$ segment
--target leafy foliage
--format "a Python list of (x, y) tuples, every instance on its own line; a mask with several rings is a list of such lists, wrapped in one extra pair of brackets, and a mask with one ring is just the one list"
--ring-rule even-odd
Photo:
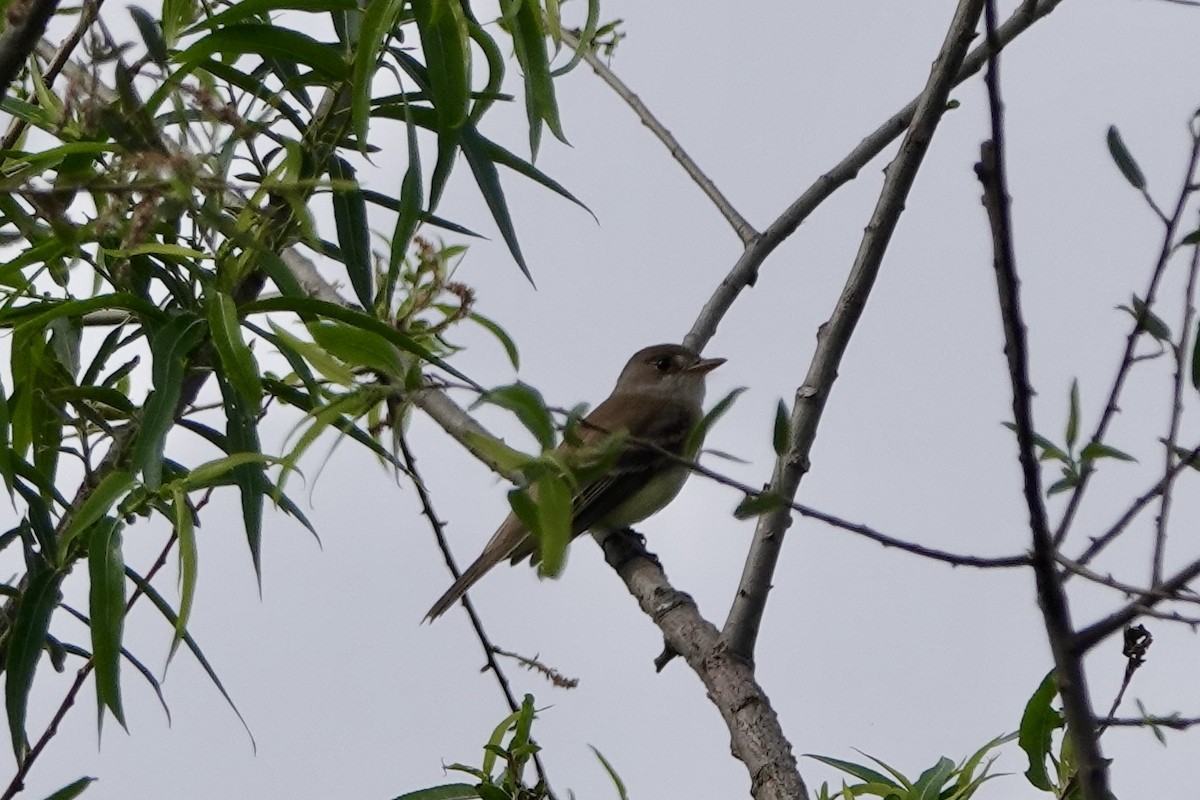
[[(0, 476), (20, 515), (0, 546), (21, 545), (26, 565), (0, 623), (0, 664), (7, 673), (5, 701), (13, 749), (24, 770), (28, 700), (43, 651), (86, 657), (94, 673), (100, 722), (110, 713), (124, 726), (121, 685), (123, 622), (129, 604), (145, 595), (173, 627), (172, 655), (181, 642), (222, 688), (187, 627), (198, 583), (200, 510), (214, 491), (237, 491), (250, 558), (261, 576), (262, 518), (267, 502), (311, 527), (285, 491), (285, 479), (320, 435), (333, 429), (393, 461), (380, 431), (404, 424), (409, 394), (432, 369), (475, 385), (450, 363), (454, 326), (474, 322), (495, 336), (515, 366), (517, 349), (502, 327), (474, 311), (474, 292), (452, 276), (464, 249), (417, 235), (422, 224), (470, 237), (471, 229), (434, 213), (455, 162), (465, 160), (518, 267), (528, 276), (500, 181), (501, 167), (575, 201), (561, 185), (481, 132), (487, 110), (502, 96), (506, 65), (497, 36), (508, 37), (521, 65), (534, 149), (544, 123), (562, 140), (549, 59), (559, 31), (557, 3), (509, 2), (500, 28), (484, 29), (467, 1), (247, 0), (217, 8), (185, 0), (164, 0), (161, 9), (131, 8), (140, 44), (113, 41), (104, 28), (90, 30), (86, 60), (68, 66), (61, 91), (38, 63), (0, 105), (15, 121), (1, 148), (0, 233), (7, 256), (0, 268), (0, 326), (12, 331), (8, 379), (0, 379)], [(150, 516), (168, 522), (181, 578), (174, 606), (123, 558), (124, 529)], [(90, 648), (59, 644), (46, 633), (61, 604), (61, 584), (81, 561), (89, 588)], [(401, 187), (364, 187), (355, 167), (390, 131), (401, 130), (409, 165)], [(285, 453), (265, 453), (257, 433), (263, 416), (289, 406), (299, 423)], [(306, 253), (314, 254), (351, 288), (356, 307), (334, 299)], [(507, 763), (514, 770), (537, 749), (527, 740), (531, 709), (517, 724)], [(428, 134), (438, 147), (432, 172), (423, 171), (417, 148)], [(183, 440), (209, 454), (186, 463), (176, 459)], [(74, 797), (91, 782), (84, 777), (57, 794)], [(373, 230), (392, 231), (381, 252), (375, 252)], [(65, 458), (83, 470), (62, 471)]]

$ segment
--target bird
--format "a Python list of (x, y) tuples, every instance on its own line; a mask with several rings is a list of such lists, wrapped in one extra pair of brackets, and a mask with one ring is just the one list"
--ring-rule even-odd
[[(632, 356), (622, 371), (610, 396), (581, 421), (574, 437), (569, 437), (556, 450), (565, 457), (600, 443), (613, 434), (627, 434), (609, 470), (577, 487), (572, 503), (571, 539), (589, 531), (606, 534), (622, 530), (655, 514), (675, 498), (691, 473), (689, 467), (678, 459), (695, 454), (684, 452), (690, 434), (702, 417), (706, 375), (725, 362), (725, 358), (705, 358), (683, 345), (663, 344), (645, 347)], [(432, 622), (451, 607), (492, 568), (507, 558), (515, 565), (528, 556), (534, 564), (540, 560), (537, 540), (513, 512), (508, 515), (485, 546), (479, 556), (432, 606), (424, 618)]]

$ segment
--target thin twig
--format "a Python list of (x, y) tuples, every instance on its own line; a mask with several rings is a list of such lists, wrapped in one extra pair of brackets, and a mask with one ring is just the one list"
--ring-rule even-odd
[(1075, 559), (1076, 564), (1085, 565), (1091, 562), (1097, 555), (1123, 532), (1137, 515), (1168, 487), (1177, 475), (1186, 468), (1192, 468), (1200, 459), (1200, 446), (1196, 446), (1186, 457), (1179, 460), (1164, 477), (1158, 480), (1155, 485), (1138, 497), (1114, 524), (1103, 534), (1092, 539), (1091, 543), (1079, 557)]
[[(1165, 223), (1159, 255), (1142, 301), (1147, 310), (1152, 308), (1160, 282), (1175, 246), (1175, 240), (1182, 215), (1191, 194), (1196, 190), (1195, 179), (1197, 165), (1200, 160), (1200, 131), (1192, 130), (1192, 145), (1183, 183), (1172, 216)], [(1119, 399), (1126, 379), (1136, 359), (1134, 353), (1137, 343), (1144, 332), (1144, 325), (1142, 319), (1135, 319), (1127, 338), (1125, 347), (1104, 411), (1089, 442), (1102, 442), (1108, 428), (1119, 408)], [(1061, 545), (1068, 534), (1094, 470), (1085, 467), (1071, 494), (1054, 536), (1055, 545)]]
[(16, 6), (10, 6), (8, 10), (9, 16), (8, 25), (0, 36), (0, 97), (6, 96), (12, 83), (17, 77), (43, 35), (49, 21), (57, 9), (59, 0), (32, 0), (17, 13)]
[[(400, 434), (397, 439), (408, 475), (416, 489), (423, 513), (429, 523), (447, 566), (456, 580), (461, 574), (449, 547), (442, 522), (433, 509), (431, 497), (416, 466), (416, 460), (408, 444), (406, 435)], [(494, 655), (502, 651), (491, 642), (468, 595), (464, 594), (460, 601), (467, 614), (472, 627), (484, 653), (488, 669), (493, 673), (512, 714), (517, 712), (522, 708), (512, 690), (507, 677)], [(539, 755), (534, 752), (533, 759), (541, 783), (552, 800), (554, 796), (550, 790), (546, 772)]]
[[(809, 453), (842, 359), (871, 290), (908, 195), (938, 123), (946, 111), (948, 95), (961, 68), (982, 9), (983, 0), (960, 0), (896, 158), (886, 167), (884, 184), (843, 290), (829, 321), (818, 331), (818, 343), (803, 385), (798, 389), (792, 409), (786, 450), (776, 461), (770, 484), (770, 492), (790, 503), (809, 464)], [(734, 600), (721, 636), (733, 653), (751, 662), (760, 625), (785, 532), (791, 520), (790, 507), (784, 506), (761, 515)]]
[(1176, 594), (1188, 587), (1189, 583), (1200, 575), (1200, 559), (1192, 562), (1163, 582), (1151, 588), (1151, 593), (1140, 595), (1115, 612), (1081, 630), (1075, 635), (1074, 650), (1081, 656), (1113, 633), (1131, 623), (1140, 616), (1168, 598), (1174, 599)]
[(1176, 449), (1183, 412), (1183, 393), (1189, 341), (1192, 335), (1192, 321), (1195, 314), (1194, 298), (1200, 266), (1200, 247), (1193, 246), (1184, 296), (1184, 305), (1178, 341), (1174, 343), (1175, 359), (1169, 423), (1165, 440), (1163, 490), (1160, 495), (1159, 513), (1156, 520), (1155, 537), (1151, 583), (1156, 585), (1162, 579), (1172, 498), (1173, 476), (1177, 474), (1174, 467), (1179, 457)]
[[(665, 145), (672, 156), (712, 202), (733, 229), (744, 246), (750, 246), (758, 239), (759, 233), (736, 209), (718, 188), (709, 176), (699, 167), (682, 146), (633, 91), (621, 81), (595, 52), (590, 41), (582, 45), (582, 57), (611, 89), (629, 105), (644, 125)], [(577, 50), (581, 47), (578, 37), (565, 29), (562, 34), (563, 43)]]
[[(1035, 451), (1031, 385), (1026, 330), (1020, 305), (1019, 280), (1015, 263), (1009, 194), (1006, 177), (1003, 109), (999, 81), (999, 52), (991, 57), (985, 79), (988, 97), (992, 138), (981, 147), (981, 161), (975, 168), (984, 189), (984, 201), (992, 233), (995, 270), (1002, 321), (1020, 463), (1032, 541), (1032, 561), (1038, 597), (1055, 666), (1055, 674), (1076, 759), (1077, 775), (1085, 800), (1108, 800), (1108, 766), (1101, 752), (1081, 658), (1072, 646), (1075, 638), (1067, 596), (1058, 577), (1055, 546), (1043, 500), (1039, 463)], [(995, 39), (995, 0), (988, 0), (985, 15), (988, 40)]]
[[(707, 301), (683, 343), (700, 353), (742, 290), (754, 284), (761, 265), (770, 254), (791, 235), (808, 216), (839, 188), (856, 177), (859, 171), (908, 129), (924, 96), (924, 91), (865, 138), (831, 169), (822, 175), (781, 214), (741, 256)], [(995, 40), (1000, 48), (1006, 46), (1036, 22), (1052, 12), (1063, 0), (1041, 0), (1041, 2), (1026, 2), (998, 29)], [(980, 70), (986, 63), (992, 45), (985, 40), (972, 50), (963, 61), (954, 80), (955, 85), (961, 84)]]

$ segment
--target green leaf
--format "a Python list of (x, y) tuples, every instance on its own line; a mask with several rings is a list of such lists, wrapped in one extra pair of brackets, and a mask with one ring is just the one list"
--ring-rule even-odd
[(1019, 729), (1018, 743), (1029, 759), (1030, 766), (1025, 775), (1029, 782), (1038, 789), (1049, 792), (1056, 788), (1046, 770), (1046, 760), (1051, 756), (1052, 744), (1052, 732), (1063, 725), (1062, 715), (1050, 705), (1059, 692), (1053, 669), (1043, 680), (1026, 705)]
[[(357, 38), (354, 47), (351, 110), (352, 127), (361, 152), (366, 152), (369, 126), (373, 78), (379, 63), (379, 54), (384, 51), (384, 44), (394, 32), (404, 5), (403, 0), (376, 0), (367, 4), (361, 15)], [(364, 301), (364, 306), (369, 308), (371, 303)]]
[(129, 10), (147, 48), (147, 53), (154, 63), (163, 67), (167, 66), (168, 53), (158, 19), (149, 13), (146, 9), (130, 5)]
[(134, 475), (122, 470), (114, 470), (106, 475), (95, 488), (90, 491), (83, 502), (71, 516), (70, 520), (60, 536), (58, 552), (58, 563), (65, 565), (68, 563), (70, 546), (76, 538), (107, 514), (117, 501), (127, 493), (134, 483)]
[(173, 514), (174, 530), (179, 542), (178, 561), (179, 565), (180, 602), (178, 615), (175, 622), (174, 634), (168, 657), (168, 662), (172, 659), (185, 634), (194, 600), (198, 571), (198, 554), (194, 526), (193, 514), (183, 489), (177, 488), (173, 493)]
[(1200, 323), (1198, 323), (1197, 331), (1192, 353), (1191, 370), (1191, 380), (1194, 387), (1200, 391)]
[[(1032, 436), (1034, 444), (1042, 450), (1039, 460), (1053, 459), (1065, 463), (1069, 463), (1073, 460), (1067, 453), (1045, 437), (1035, 432)], [(1017, 427), (1015, 423), (1005, 421), (1001, 423), (1002, 425), (1015, 433), (1017, 432)]]
[(1080, 457), (1084, 461), (1091, 461), (1103, 458), (1112, 458), (1123, 461), (1136, 462), (1135, 458), (1118, 449), (1099, 442), (1090, 442), (1082, 451)]
[(467, 317), (491, 333), (501, 344), (514, 370), (519, 370), (520, 364), (519, 353), (515, 342), (502, 327), (490, 319), (472, 311)]
[(777, 406), (773, 429), (773, 449), (777, 456), (783, 456), (787, 451), (791, 437), (790, 415), (787, 408), (782, 399), (780, 399)]
[(521, 252), (516, 233), (495, 165), (485, 151), (477, 134), (468, 129), (464, 129), (460, 136), (461, 149), (475, 178), (477, 185), (508, 248), (511, 255), (526, 278), (533, 284), (532, 276)]
[(267, 59), (277, 59), (291, 63), (299, 63), (310, 67), (324, 79), (330, 82), (341, 82), (350, 78), (350, 69), (338, 47), (322, 43), (303, 33), (273, 25), (246, 23), (226, 26), (208, 35), (174, 57), (175, 61), (188, 68), (193, 68), (212, 55), (219, 53), (228, 56), (255, 54)]
[(474, 387), (479, 386), (474, 381), (445, 362), (415, 340), (384, 323), (363, 313), (332, 303), (311, 298), (293, 297), (276, 297), (261, 299), (244, 306), (242, 310), (246, 314), (280, 311), (289, 311), (299, 314), (310, 314), (340, 321), (368, 332), (374, 333), (404, 351), (408, 352), (462, 380)]
[(331, 322), (310, 323), (308, 329), (316, 343), (327, 352), (349, 365), (368, 368), (389, 377), (398, 378), (404, 374), (405, 368), (399, 353), (393, 345), (373, 332), (335, 321)]
[(626, 788), (622, 780), (616, 770), (600, 751), (596, 747), (589, 745), (594, 754), (601, 763), (613, 784), (618, 796), (619, 800), (628, 800), (628, 796)]
[(355, 0), (242, 0), (224, 11), (199, 22), (187, 30), (184, 35), (194, 34), (202, 30), (211, 29), (262, 17), (272, 12), (292, 10), (313, 13), (320, 13), (357, 10), (359, 6)]
[(738, 387), (729, 392), (708, 411), (690, 433), (684, 447), (683, 456), (687, 461), (695, 460), (710, 429), (732, 406), (739, 396), (745, 391), (747, 387)]
[(1079, 410), (1080, 405), (1078, 383), (1078, 379), (1073, 379), (1069, 397), (1069, 413), (1067, 425), (1065, 433), (1065, 441), (1069, 452), (1073, 452), (1077, 439), (1080, 413)]
[(207, 305), (207, 314), (210, 333), (226, 377), (239, 393), (249, 407), (259, 409), (262, 401), (262, 388), (258, 365), (250, 349), (244, 341), (235, 303), (229, 295), (219, 292), (213, 292)]
[(97, 779), (92, 777), (82, 777), (46, 797), (45, 800), (72, 800), (80, 795)]
[(1152, 312), (1146, 304), (1134, 294), (1131, 301), (1132, 307), (1123, 305), (1116, 307), (1130, 314), (1137, 322), (1139, 331), (1144, 331), (1157, 340), (1165, 342), (1172, 339), (1170, 328), (1162, 319)]
[(941, 789), (953, 775), (955, 771), (955, 763), (948, 758), (942, 756), (935, 765), (922, 772), (913, 785), (913, 789), (909, 796), (914, 800), (937, 800), (941, 793)]
[(788, 505), (787, 501), (779, 495), (773, 492), (765, 492), (759, 494), (746, 496), (739, 504), (733, 512), (736, 519), (744, 520), (756, 517)]
[(127, 729), (121, 701), (119, 671), (126, 599), (121, 524), (115, 519), (93, 527), (88, 548), (89, 580), (89, 614), (98, 708), (98, 732), (102, 727), (104, 708), (108, 708), (122, 727)]
[(573, 493), (567, 481), (559, 475), (547, 475), (536, 482), (536, 505), (537, 533), (541, 560), (538, 567), (539, 577), (557, 577), (565, 564), (566, 549), (572, 537)]
[(318, 346), (295, 337), (285, 329), (278, 325), (272, 320), (267, 321), (279, 340), (275, 343), (286, 356), (289, 350), (299, 356), (327, 379), (342, 386), (352, 386), (355, 382), (354, 373)]
[(389, 286), (383, 300), (385, 304), (391, 302), (395, 284), (410, 243), (419, 225), (423, 215), (424, 193), (419, 143), (409, 104), (406, 97), (403, 106), (407, 142), (408, 166), (402, 180), (397, 217), (390, 244), (388, 266)]
[(901, 787), (886, 776), (869, 767), (852, 762), (814, 754), (804, 754), (805, 756), (826, 764), (869, 783), (896, 789)]
[(1128, 150), (1123, 141), (1116, 126), (1110, 126), (1107, 133), (1107, 142), (1110, 153), (1114, 161), (1125, 178), (1134, 188), (1144, 191), (1147, 185), (1146, 179), (1140, 168)]
[(542, 121), (546, 123), (557, 138), (566, 143), (559, 119), (553, 81), (550, 72), (545, 33), (540, 4), (534, 0), (526, 0), (518, 5), (512, 31), (514, 52), (523, 70), (527, 117), (530, 134), (531, 157), (535, 160), (539, 147)]
[(441, 786), (433, 787), (404, 794), (393, 798), (393, 800), (474, 800), (480, 796), (474, 785), (464, 784), (447, 784)]
[[(236, 715), (246, 731), (256, 751), (256, 744), (248, 726), (240, 712), (191, 634), (184, 632), (183, 641), (219, 692)], [(126, 566), (126, 575), (145, 595), (174, 628), (177, 623), (177, 616), (170, 606), (156, 589), (140, 575)]]
[(417, 26), (424, 55), (430, 94), (439, 119), (439, 130), (454, 132), (465, 123), (468, 116), (470, 95), (471, 55), (466, 18), (459, 0), (413, 0), (411, 8)]
[(63, 575), (38, 561), (29, 567), (27, 584), (17, 605), (16, 617), (12, 624), (7, 644), (5, 695), (7, 718), (17, 763), (23, 763), (28, 749), (25, 725), (29, 694), (38, 662), (44, 646), (51, 616), (60, 599), (59, 588)]
[(508, 446), (502, 440), (467, 429), (463, 434), (468, 447), (474, 455), (480, 458), (494, 471), (507, 477), (515, 475), (523, 470), (535, 458)]
[(131, 457), (132, 471), (142, 473), (144, 482), (150, 490), (157, 488), (161, 480), (162, 458), (167, 434), (174, 424), (188, 355), (203, 339), (206, 327), (204, 321), (191, 314), (181, 314), (149, 337), (153, 358), (152, 380), (154, 388), (144, 405), (140, 430)]
[(11, 498), (14, 488), (15, 465), (14, 461), (15, 456), (10, 443), (10, 417), (8, 399), (5, 394), (2, 380), (0, 380), (0, 474)]
[[(335, 157), (329, 161), (329, 178), (333, 181), (332, 204), (340, 251), (352, 287), (359, 302), (364, 309), (370, 310), (374, 308), (373, 268), (370, 245), (370, 231), (365, 199), (357, 181), (355, 169), (343, 158)], [(391, 5), (391, 0), (377, 0), (370, 7)]]
[(224, 402), (226, 414), (226, 438), (230, 458), (235, 458), (239, 453), (250, 456), (242, 463), (232, 464), (228, 461), (213, 468), (222, 469), (229, 465), (235, 482), (239, 488), (245, 533), (257, 580), (261, 589), (261, 531), (263, 507), (263, 486), (269, 484), (260, 461), (262, 457), (258, 435), (256, 411), (246, 408), (234, 389), (218, 375), (218, 383)]
[(484, 394), (476, 404), (486, 402), (513, 412), (519, 420), (533, 435), (543, 450), (552, 450), (556, 445), (555, 429), (552, 416), (540, 392), (535, 388), (521, 382), (490, 390)]

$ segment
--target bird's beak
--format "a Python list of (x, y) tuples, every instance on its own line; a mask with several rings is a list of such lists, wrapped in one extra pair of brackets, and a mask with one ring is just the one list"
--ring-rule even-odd
[(726, 358), (708, 358), (706, 359), (701, 359), (695, 364), (687, 368), (687, 372), (692, 373), (705, 374), (713, 370), (726, 362)]

